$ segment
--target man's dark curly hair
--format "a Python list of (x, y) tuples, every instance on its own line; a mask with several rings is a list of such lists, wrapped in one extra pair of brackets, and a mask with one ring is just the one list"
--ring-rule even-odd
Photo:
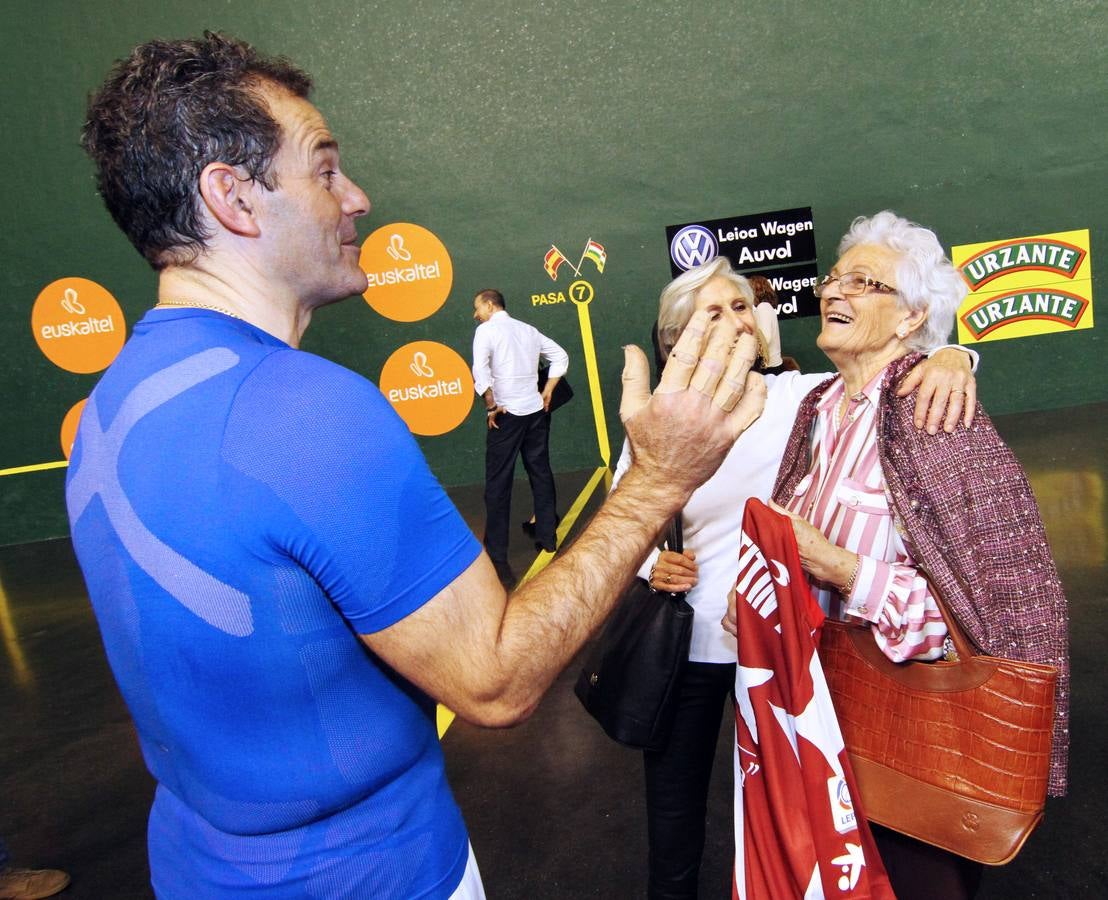
[(199, 177), (205, 166), (216, 161), (241, 168), (245, 175), (271, 191), (277, 184), (269, 168), (280, 141), (279, 129), (259, 90), (267, 84), (277, 85), (300, 97), (307, 97), (312, 85), (311, 77), (284, 58), (263, 57), (248, 44), (218, 33), (206, 32), (201, 40), (151, 41), (134, 49), (128, 58), (117, 61), (104, 84), (90, 96), (81, 144), (97, 166), (97, 187), (112, 217), (137, 249), (156, 270), (195, 259), (210, 238), (200, 214)]

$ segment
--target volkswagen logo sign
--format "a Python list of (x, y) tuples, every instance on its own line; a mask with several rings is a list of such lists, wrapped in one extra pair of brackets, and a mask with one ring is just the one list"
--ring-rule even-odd
[(718, 255), (718, 245), (711, 231), (700, 225), (690, 225), (683, 228), (674, 235), (670, 247), (671, 258), (676, 266), (683, 270), (708, 262)]

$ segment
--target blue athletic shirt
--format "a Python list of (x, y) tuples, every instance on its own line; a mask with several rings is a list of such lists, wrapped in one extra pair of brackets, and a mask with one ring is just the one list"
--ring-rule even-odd
[(409, 431), (374, 385), (349, 370), (288, 345), (241, 320), (197, 308), (148, 312), (91, 395), (83, 415), (68, 474), (67, 497), (73, 539), (115, 677), (134, 718), (147, 766), (159, 782), (148, 827), (152, 883), (160, 898), (447, 898), (459, 883), (467, 862), (469, 838), (445, 778), (433, 701), (374, 656), (355, 635), (384, 629), (426, 603), (472, 563), (481, 548), (432, 474)]

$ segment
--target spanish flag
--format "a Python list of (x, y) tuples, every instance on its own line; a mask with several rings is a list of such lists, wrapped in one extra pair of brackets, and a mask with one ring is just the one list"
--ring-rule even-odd
[(556, 280), (559, 266), (568, 260), (564, 256), (553, 244), (545, 256), (544, 265), (545, 269), (552, 280)]
[(592, 260), (595, 264), (599, 273), (603, 273), (606, 260), (606, 252), (603, 246), (589, 238), (583, 257)]

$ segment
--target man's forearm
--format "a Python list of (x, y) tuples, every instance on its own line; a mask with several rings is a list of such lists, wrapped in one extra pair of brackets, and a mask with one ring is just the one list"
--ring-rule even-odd
[(510, 725), (527, 716), (557, 675), (613, 607), (669, 519), (682, 508), (694, 489), (715, 471), (739, 434), (760, 414), (766, 389), (760, 376), (748, 374), (755, 348), (753, 339), (726, 323), (713, 327), (706, 311), (695, 312), (673, 352), (656, 393), (650, 396), (648, 361), (640, 349), (627, 349), (620, 412), (633, 452), (633, 463), (581, 536), (540, 575), (507, 598), (486, 555), (481, 554), (466, 570), (429, 601), (389, 627), (363, 637), (367, 644), (397, 671), (466, 718), (485, 725)]
[(510, 707), (529, 711), (582, 645), (609, 614), (670, 519), (681, 509), (688, 497), (679, 494), (668, 484), (639, 473), (633, 465), (574, 544), (547, 568), (508, 598), (495, 651), (498, 665), (505, 677), (506, 694), (502, 701)]

